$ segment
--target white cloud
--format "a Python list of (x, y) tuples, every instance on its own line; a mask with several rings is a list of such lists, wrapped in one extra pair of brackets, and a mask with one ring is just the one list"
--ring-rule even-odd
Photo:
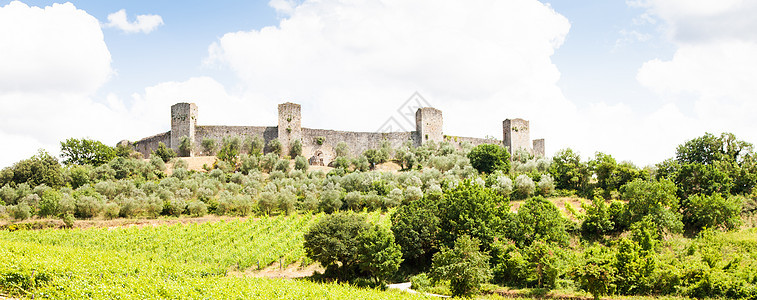
[[(377, 130), (413, 92), (417, 91), (445, 114), (445, 130), (454, 135), (502, 137), (502, 121), (507, 118), (524, 117), (532, 120), (534, 138), (544, 136), (550, 140), (550, 149), (568, 145), (572, 138), (566, 131), (548, 126), (574, 117), (576, 109), (563, 96), (556, 84), (560, 74), (549, 58), (562, 43), (570, 27), (568, 20), (554, 11), (551, 7), (534, 0), (500, 1), (491, 0), (461, 1), (345, 1), (329, 0), (325, 1), (307, 1), (293, 8), (278, 26), (226, 34), (209, 48), (209, 63), (227, 66), (239, 76), (247, 90), (254, 91), (259, 99), (269, 99), (273, 102), (293, 101), (303, 104), (303, 125), (312, 128), (330, 128), (369, 131)], [(280, 10), (281, 1), (271, 1), (271, 5)]]
[(757, 123), (753, 122), (757, 109), (754, 97), (757, 93), (757, 42), (757, 20), (752, 16), (757, 15), (757, 2), (732, 0), (724, 1), (650, 1), (642, 3), (649, 13), (665, 21), (664, 28), (668, 37), (678, 48), (671, 59), (657, 59), (646, 62), (638, 71), (637, 80), (643, 85), (649, 88), (668, 101), (676, 104), (686, 111), (700, 130), (716, 133), (726, 131), (735, 133), (738, 137), (753, 143), (757, 142)]
[(0, 8), (0, 68), (0, 94), (12, 92), (57, 93), (88, 93), (94, 91), (104, 83), (112, 72), (110, 65), (111, 57), (96, 19), (69, 3), (52, 5), (44, 8), (30, 7), (23, 3), (15, 1)]
[(93, 101), (90, 95), (109, 79), (112, 72), (110, 65), (111, 57), (106, 45), (98, 22), (95, 18), (71, 4), (56, 4), (44, 8), (32, 7), (15, 1), (0, 8), (0, 91), (0, 138), (4, 145), (0, 159), (0, 167), (8, 166), (21, 159), (31, 157), (39, 147), (57, 155), (59, 148), (58, 142), (66, 138), (89, 136), (109, 140), (113, 132), (118, 133), (122, 118), (106, 106)]
[(294, 10), (294, 9), (297, 5), (297, 3), (293, 0), (271, 0), (268, 4), (277, 11), (277, 13), (281, 14), (282, 15), (290, 15)]
[(126, 11), (122, 9), (118, 11), (110, 14), (107, 17), (109, 22), (104, 26), (109, 27), (113, 27), (121, 30), (126, 33), (136, 33), (141, 32), (147, 34), (153, 31), (159, 26), (164, 24), (161, 16), (149, 14), (145, 15), (136, 15), (136, 21), (132, 22), (128, 22)]

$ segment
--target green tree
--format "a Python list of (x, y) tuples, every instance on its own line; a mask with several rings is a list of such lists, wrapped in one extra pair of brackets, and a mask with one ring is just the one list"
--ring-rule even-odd
[(169, 161), (177, 156), (173, 149), (167, 147), (164, 143), (160, 142), (159, 143), (158, 148), (152, 152), (152, 155), (159, 157), (165, 162)]
[(370, 169), (374, 169), (376, 165), (386, 162), (389, 158), (389, 154), (388, 151), (384, 151), (375, 149), (369, 149), (365, 151), (364, 150), (363, 154), (367, 159), (367, 160), (370, 165)]
[(508, 200), (489, 188), (473, 183), (469, 180), (465, 180), (455, 188), (445, 191), (439, 205), (440, 241), (449, 248), (460, 236), (468, 235), (481, 241), (484, 249), (489, 251), (493, 241), (498, 237), (504, 236), (507, 224), (511, 222), (510, 204)]
[(203, 149), (203, 154), (207, 156), (214, 155), (217, 148), (217, 144), (216, 140), (209, 138), (204, 138), (201, 143), (201, 145)]
[(560, 189), (574, 190), (582, 193), (587, 188), (589, 177), (589, 170), (586, 164), (582, 163), (579, 155), (569, 148), (560, 150), (553, 158), (553, 161), (550, 167), (550, 173), (554, 178), (557, 188)]
[(8, 184), (12, 184), (16, 185), (25, 183), (33, 187), (43, 184), (53, 188), (59, 188), (63, 185), (64, 181), (62, 169), (57, 159), (45, 151), (40, 149), (37, 155), (27, 159), (17, 162), (12, 166), (4, 169), (0, 178), (0, 187)]
[(106, 145), (99, 141), (88, 139), (80, 139), (69, 138), (65, 142), (61, 142), (61, 155), (64, 164), (69, 165), (75, 164), (80, 165), (92, 165), (96, 167), (108, 162), (116, 156), (115, 148)]
[(740, 215), (742, 208), (740, 197), (730, 196), (723, 196), (717, 192), (709, 196), (703, 195), (694, 195), (689, 197), (687, 206), (683, 211), (683, 216), (682, 220), (685, 226), (689, 229), (697, 232), (705, 228), (720, 228), (728, 230), (732, 230), (738, 228), (741, 223), (741, 219)]
[(217, 156), (218, 159), (226, 162), (233, 166), (236, 166), (237, 158), (240, 153), (241, 147), (241, 141), (239, 137), (231, 137), (229, 138), (224, 138), (221, 148), (218, 153)]
[(346, 142), (342, 141), (338, 142), (334, 149), (337, 157), (347, 157), (350, 155), (350, 151), (349, 147), (346, 143)]
[(536, 241), (554, 242), (562, 245), (566, 245), (568, 240), (568, 235), (565, 226), (566, 222), (559, 210), (552, 202), (547, 200), (540, 196), (536, 196), (525, 201), (518, 210), (516, 217), (516, 227), (511, 229), (510, 238), (516, 241), (522, 246), (527, 246)]
[(295, 159), (294, 169), (296, 170), (300, 170), (304, 172), (305, 172), (308, 170), (309, 166), (309, 164), (306, 158), (302, 156), (296, 156)]
[(676, 187), (673, 183), (667, 180), (655, 181), (646, 181), (638, 179), (626, 184), (623, 188), (623, 196), (628, 202), (626, 209), (626, 214), (630, 224), (640, 221), (645, 217), (649, 217), (656, 226), (661, 234), (665, 230), (672, 232), (680, 232), (683, 226), (680, 215), (678, 212), (678, 199), (675, 193)]
[(488, 174), (498, 170), (508, 173), (510, 169), (510, 155), (508, 151), (501, 146), (493, 144), (483, 144), (475, 147), (468, 153), (468, 157), (472, 166), (480, 172)]
[(402, 252), (400, 246), (395, 243), (394, 237), (390, 231), (378, 225), (374, 225), (367, 230), (361, 232), (358, 237), (360, 244), (358, 251), (359, 255), (359, 266), (360, 270), (375, 278), (380, 284), (384, 284), (385, 280), (397, 271), (402, 261)]
[(605, 295), (612, 295), (615, 291), (615, 275), (616, 271), (614, 267), (614, 258), (610, 250), (604, 247), (595, 245), (587, 249), (584, 253), (584, 264), (577, 267), (573, 272), (573, 276), (581, 288), (591, 293), (595, 300), (599, 299)]
[(592, 205), (581, 204), (585, 211), (585, 217), (581, 225), (581, 232), (585, 238), (594, 239), (602, 238), (600, 237), (611, 232), (615, 229), (615, 224), (610, 213), (609, 206), (605, 201), (599, 197), (595, 197), (592, 201)]
[(268, 146), (271, 153), (274, 153), (279, 156), (282, 156), (283, 152), (282, 145), (279, 139), (277, 138), (276, 138), (269, 141)]
[(454, 297), (470, 297), (480, 289), (481, 284), (488, 282), (491, 279), (492, 275), (488, 262), (490, 258), (488, 254), (480, 251), (478, 240), (466, 235), (462, 235), (456, 240), (452, 249), (445, 248), (440, 252), (434, 255), (430, 277), (434, 283), (443, 280), (450, 280), (450, 289)]
[(293, 157), (300, 156), (302, 153), (302, 142), (298, 139), (291, 143), (290, 150), (289, 152), (291, 157)]
[(438, 251), (439, 245), (438, 235), (440, 230), (440, 221), (437, 215), (438, 205), (437, 201), (424, 196), (424, 198), (399, 206), (395, 212), (391, 214), (391, 228), (397, 242), (401, 247), (403, 254), (406, 263), (422, 268), (430, 265), (431, 261), (432, 255)]

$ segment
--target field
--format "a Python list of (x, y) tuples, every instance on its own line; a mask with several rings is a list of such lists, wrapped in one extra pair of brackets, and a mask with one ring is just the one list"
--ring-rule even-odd
[[(231, 270), (255, 269), (278, 264), (280, 258), (285, 265), (297, 262), (307, 264), (302, 246), (302, 236), (305, 230), (322, 215), (301, 215), (265, 217), (254, 219), (188, 224), (118, 228), (62, 229), (0, 231), (0, 293), (13, 297), (38, 298), (151, 299), (163, 298), (190, 299), (277, 299), (334, 299), (357, 298), (405, 299), (413, 296), (400, 292), (387, 292), (353, 287), (348, 285), (315, 283), (304, 280), (274, 279), (228, 276)], [(368, 219), (373, 222), (386, 223), (386, 218), (378, 213), (370, 213)]]

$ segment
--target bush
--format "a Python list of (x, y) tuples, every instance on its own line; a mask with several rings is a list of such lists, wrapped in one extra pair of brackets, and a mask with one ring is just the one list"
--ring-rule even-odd
[(0, 185), (4, 186), (11, 183), (20, 184), (25, 183), (31, 186), (37, 186), (43, 184), (53, 188), (60, 188), (64, 182), (62, 169), (57, 159), (45, 151), (40, 149), (37, 155), (27, 159), (17, 162), (11, 167), (5, 168), (0, 176)]
[(549, 172), (553, 178), (558, 189), (574, 190), (582, 193), (587, 186), (589, 179), (589, 169), (587, 165), (580, 160), (580, 156), (571, 149), (567, 148), (559, 151), (557, 153), (553, 158)]
[(209, 156), (214, 155), (217, 148), (217, 144), (216, 140), (209, 138), (204, 138), (201, 143), (204, 155)]
[(397, 271), (402, 261), (402, 253), (400, 247), (396, 243), (391, 231), (378, 225), (373, 225), (370, 228), (359, 233), (357, 239), (359, 243), (358, 251), (359, 267), (361, 271), (370, 274), (375, 280), (381, 284), (389, 277)]
[(454, 297), (469, 297), (479, 290), (480, 285), (489, 281), (492, 276), (488, 261), (490, 257), (479, 250), (479, 241), (466, 235), (462, 235), (455, 241), (454, 248), (450, 249), (442, 249), (442, 251), (434, 255), (430, 276), (433, 282), (437, 282), (441, 280), (450, 280), (450, 288)]
[(422, 198), (423, 194), (422, 190), (418, 187), (414, 186), (408, 186), (405, 191), (405, 203), (412, 203), (410, 202), (416, 201)]
[(31, 207), (25, 202), (21, 202), (17, 205), (9, 207), (9, 211), (12, 217), (17, 220), (25, 220), (31, 217)]
[(416, 291), (420, 291), (422, 292), (426, 290), (427, 288), (431, 287), (431, 282), (426, 273), (420, 273), (410, 278), (411, 286), (410, 288)]
[(230, 138), (224, 138), (222, 144), (221, 149), (218, 151), (217, 158), (222, 161), (226, 162), (232, 166), (236, 167), (237, 157), (239, 156), (241, 148), (241, 141), (239, 137), (232, 137)]
[(491, 144), (483, 144), (475, 147), (468, 153), (468, 157), (472, 166), (480, 172), (488, 174), (498, 170), (508, 173), (510, 169), (510, 155), (508, 151), (499, 145)]
[(304, 236), (304, 247), (307, 257), (318, 262), (327, 269), (327, 273), (330, 273), (338, 278), (343, 279), (351, 278), (355, 271), (359, 263), (358, 256), (360, 245), (360, 241), (358, 237), (361, 233), (369, 228), (364, 216), (353, 214), (343, 214), (337, 214), (329, 215), (322, 218), (307, 231)]
[(187, 206), (187, 211), (194, 217), (201, 217), (206, 215), (208, 211), (207, 205), (204, 202), (195, 200), (196, 201), (191, 201)]
[(274, 170), (279, 171), (286, 173), (288, 173), (289, 172), (290, 164), (288, 160), (283, 159), (279, 159), (276, 163), (274, 167)]
[(120, 212), (120, 207), (117, 203), (113, 202), (107, 202), (103, 207), (103, 209), (104, 217), (108, 219), (113, 219), (118, 217)]
[(648, 216), (656, 225), (660, 234), (665, 230), (672, 232), (680, 232), (683, 226), (678, 213), (678, 200), (676, 194), (676, 186), (671, 182), (667, 180), (655, 181), (645, 181), (637, 179), (627, 184), (622, 187), (624, 199), (629, 201), (626, 207), (626, 213), (630, 224), (637, 222)]
[(298, 139), (293, 142), (292, 143), (290, 147), (289, 154), (292, 157), (300, 156), (302, 153), (302, 142)]
[(615, 225), (610, 214), (609, 207), (601, 197), (595, 197), (591, 205), (581, 204), (585, 211), (585, 218), (581, 225), (581, 231), (584, 237), (590, 239), (599, 239), (604, 235), (613, 232), (615, 228)]
[(584, 253), (584, 264), (576, 268), (573, 272), (573, 276), (581, 288), (592, 294), (595, 300), (599, 299), (605, 295), (612, 295), (615, 291), (615, 274), (614, 261), (611, 252), (606, 248), (599, 246), (594, 246), (587, 249)]
[(152, 152), (151, 156), (156, 156), (161, 158), (163, 162), (167, 162), (176, 157), (177, 156), (173, 149), (168, 148), (164, 143), (160, 142), (159, 141), (159, 145), (157, 149)]
[(720, 193), (715, 193), (710, 196), (700, 195), (693, 195), (688, 198), (688, 205), (684, 208), (683, 215), (683, 222), (689, 229), (697, 232), (705, 228), (717, 228), (729, 230), (733, 230), (739, 227), (741, 223), (740, 212), (741, 214), (741, 203), (740, 198), (733, 196), (729, 196), (723, 197)]
[(529, 197), (534, 194), (535, 190), (535, 185), (533, 181), (529, 176), (522, 174), (517, 177), (515, 181), (515, 190), (521, 198), (525, 198)]
[(566, 222), (559, 210), (553, 203), (540, 196), (536, 196), (525, 201), (518, 210), (516, 218), (517, 222), (515, 232), (511, 232), (511, 238), (516, 241), (522, 246), (527, 246), (536, 241), (554, 242), (564, 246), (567, 244), (568, 236), (565, 226)]
[(554, 192), (555, 188), (554, 180), (550, 174), (543, 174), (539, 180), (538, 185), (540, 192), (541, 195), (546, 197), (551, 195)]
[(283, 152), (282, 145), (278, 138), (276, 138), (269, 141), (268, 146), (270, 153), (273, 153), (280, 157), (280, 155), (281, 157)]
[(265, 144), (264, 143), (263, 139), (259, 136), (255, 136), (252, 140), (251, 145), (251, 150), (250, 154), (258, 156), (263, 154)]
[(294, 169), (297, 170), (299, 170), (305, 172), (308, 170), (309, 166), (309, 164), (306, 158), (300, 155), (296, 157), (295, 158), (294, 165)]
[(191, 155), (192, 149), (194, 145), (193, 141), (192, 141), (186, 136), (182, 136), (180, 140), (180, 143), (178, 149), (179, 153), (177, 154), (182, 157), (188, 157)]

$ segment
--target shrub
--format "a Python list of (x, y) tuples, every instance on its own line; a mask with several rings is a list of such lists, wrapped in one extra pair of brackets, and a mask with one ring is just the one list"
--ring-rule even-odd
[(57, 216), (59, 211), (59, 203), (62, 197), (61, 193), (59, 191), (51, 189), (43, 191), (40, 201), (38, 211), (39, 209), (39, 216), (44, 217), (53, 216)]
[(288, 160), (283, 159), (279, 159), (276, 163), (273, 170), (280, 171), (288, 174), (290, 165)]
[(160, 171), (164, 171), (166, 170), (165, 161), (159, 156), (155, 155), (150, 157), (150, 164), (156, 169)]
[(515, 231), (511, 233), (511, 238), (516, 241), (522, 246), (527, 246), (535, 241), (539, 240), (547, 242), (555, 242), (561, 245), (566, 245), (568, 240), (568, 236), (565, 225), (566, 223), (559, 210), (553, 203), (540, 196), (536, 196), (525, 201), (518, 210), (516, 218), (517, 224)]
[(481, 284), (488, 282), (492, 276), (488, 264), (489, 256), (479, 250), (479, 241), (464, 234), (456, 240), (453, 249), (442, 249), (442, 251), (434, 255), (430, 276), (433, 282), (437, 282), (441, 280), (450, 280), (450, 289), (454, 297), (469, 297), (479, 289)]
[(509, 197), (513, 190), (513, 183), (511, 179), (507, 176), (503, 175), (496, 177), (496, 180), (492, 186), (493, 189), (501, 195), (505, 197)]
[(483, 144), (475, 147), (468, 153), (468, 157), (472, 166), (480, 172), (488, 174), (498, 170), (508, 173), (510, 169), (510, 155), (508, 151), (499, 145), (491, 144)]
[(416, 291), (423, 291), (430, 287), (431, 287), (431, 282), (426, 273), (421, 273), (416, 275), (415, 275), (410, 278), (411, 286), (410, 288)]
[(337, 169), (348, 170), (350, 166), (350, 162), (348, 158), (344, 156), (337, 156), (333, 162), (333, 167)]
[(613, 265), (614, 261), (612, 255), (607, 248), (599, 246), (594, 246), (587, 249), (584, 253), (584, 264), (576, 268), (573, 272), (573, 276), (581, 288), (592, 294), (595, 300), (599, 299), (605, 295), (612, 295), (615, 291), (615, 269)]
[(262, 157), (260, 164), (263, 171), (266, 172), (270, 173), (274, 168), (279, 159), (279, 157), (274, 153), (269, 153)]
[(300, 156), (302, 153), (302, 142), (298, 139), (294, 141), (293, 141), (290, 147), (289, 151), (289, 155), (292, 157)]
[(361, 210), (364, 204), (362, 195), (357, 191), (352, 191), (348, 193), (344, 196), (344, 201), (348, 208), (357, 211)]
[(378, 225), (374, 225), (365, 230), (361, 231), (357, 237), (359, 242), (358, 253), (359, 267), (362, 272), (366, 272), (376, 279), (380, 284), (384, 283), (386, 279), (397, 271), (402, 261), (402, 253), (400, 247), (395, 242), (392, 232), (385, 228)]
[(192, 141), (186, 136), (182, 136), (180, 140), (180, 143), (178, 147), (178, 151), (179, 151), (178, 155), (182, 157), (189, 157), (191, 154), (193, 146), (193, 141)]
[(91, 218), (98, 215), (102, 210), (104, 204), (102, 200), (94, 196), (82, 195), (76, 199), (76, 216), (80, 218)]
[(359, 262), (356, 254), (359, 253), (360, 242), (357, 235), (370, 228), (363, 215), (341, 213), (326, 216), (322, 218), (307, 231), (304, 236), (304, 247), (307, 257), (318, 262), (323, 266), (327, 268), (327, 272), (336, 272), (335, 275), (339, 278), (349, 278), (350, 273), (355, 271), (355, 268)]
[(361, 154), (365, 157), (370, 165), (371, 170), (372, 169), (376, 166), (374, 165), (380, 164), (386, 162), (389, 158), (389, 154), (387, 151), (383, 151), (375, 149), (369, 149), (365, 151)]
[(405, 191), (405, 203), (408, 203), (419, 200), (423, 197), (423, 193), (421, 189), (419, 187), (413, 186), (408, 186)]
[(546, 197), (550, 195), (554, 192), (555, 188), (554, 180), (550, 174), (543, 174), (539, 180), (538, 185), (540, 192), (541, 195)]
[(25, 220), (31, 217), (31, 207), (25, 202), (21, 202), (17, 205), (9, 207), (9, 211), (12, 217), (17, 220)]
[(515, 181), (515, 189), (518, 195), (522, 198), (526, 198), (534, 194), (535, 190), (535, 185), (533, 181), (529, 176), (522, 174), (517, 177)]
[(240, 153), (241, 147), (241, 142), (240, 138), (235, 136), (230, 138), (224, 138), (222, 144), (221, 149), (218, 151), (217, 158), (222, 161), (226, 162), (234, 167), (236, 164), (237, 158)]
[(103, 209), (104, 217), (108, 219), (113, 219), (118, 217), (120, 212), (120, 208), (118, 204), (114, 202), (107, 202), (103, 207)]
[(585, 218), (581, 225), (581, 231), (584, 237), (591, 239), (595, 239), (600, 238), (604, 235), (613, 232), (615, 225), (610, 214), (609, 207), (601, 197), (595, 197), (591, 205), (581, 204), (585, 211)]
[(166, 147), (165, 143), (159, 142), (159, 145), (157, 149), (153, 151), (151, 155), (160, 157), (163, 161), (163, 162), (167, 162), (176, 157), (177, 156), (173, 149)]
[(300, 155), (298, 155), (295, 159), (294, 168), (295, 170), (299, 170), (305, 172), (308, 170), (309, 166), (309, 164), (306, 158)]
[(623, 186), (623, 191), (624, 199), (629, 201), (626, 207), (626, 212), (629, 223), (640, 222), (642, 218), (649, 216), (651, 221), (655, 223), (660, 234), (665, 230), (673, 232), (680, 232), (683, 226), (678, 213), (678, 200), (675, 193), (676, 187), (673, 183), (667, 180), (655, 181), (645, 181), (637, 179)]
[(401, 247), (405, 261), (408, 263), (421, 267), (430, 265), (432, 255), (439, 249), (439, 241), (438, 234), (440, 230), (440, 220), (437, 214), (438, 208), (438, 203), (427, 198), (423, 198), (401, 206), (391, 215), (391, 228), (397, 242)]
[(195, 200), (196, 201), (191, 201), (187, 206), (187, 211), (194, 217), (201, 217), (206, 215), (208, 211), (208, 207), (207, 206), (204, 202)]
[(11, 183), (20, 184), (25, 183), (31, 186), (37, 186), (43, 184), (53, 188), (58, 188), (62, 186), (64, 182), (62, 169), (57, 159), (45, 151), (40, 149), (37, 155), (35, 155), (28, 159), (22, 160), (3, 170), (2, 175), (0, 175), (0, 185), (5, 185)]
[(571, 149), (567, 148), (559, 151), (557, 153), (553, 158), (549, 172), (554, 179), (557, 188), (562, 189), (573, 190), (581, 192), (586, 188), (589, 180), (589, 169), (587, 165), (580, 160), (580, 156)]
[(274, 140), (269, 141), (268, 146), (270, 153), (273, 153), (280, 157), (280, 155), (281, 157), (283, 152), (282, 145), (278, 138), (272, 139)]
[(341, 191), (334, 189), (328, 189), (321, 192), (321, 200), (319, 204), (320, 209), (327, 213), (332, 213), (340, 209), (343, 204), (342, 199), (342, 195)]
[(201, 145), (203, 150), (203, 154), (207, 156), (209, 156), (214, 155), (217, 148), (217, 141), (211, 138), (205, 138), (201, 141)]
[(705, 228), (720, 228), (728, 230), (732, 230), (738, 228), (741, 222), (740, 214), (741, 212), (741, 203), (740, 198), (733, 196), (729, 196), (723, 197), (720, 193), (715, 193), (710, 196), (700, 195), (693, 195), (688, 198), (688, 205), (684, 208), (683, 215), (683, 222), (690, 230), (699, 231)]

